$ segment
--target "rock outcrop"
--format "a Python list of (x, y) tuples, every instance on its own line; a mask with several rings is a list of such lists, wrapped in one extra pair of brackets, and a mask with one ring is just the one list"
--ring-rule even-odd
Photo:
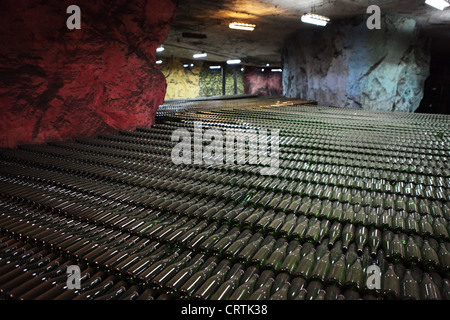
[(302, 31), (294, 35), (287, 41), (283, 54), (283, 84), (284, 94), (288, 97), (299, 97), (310, 100), (317, 100), (319, 104), (346, 107), (353, 107), (376, 110), (414, 112), (418, 108), (423, 96), (424, 83), (429, 74), (429, 54), (426, 48), (426, 41), (420, 37), (415, 20), (397, 16), (382, 16), (381, 30), (368, 30), (365, 21), (346, 20), (333, 23), (324, 28), (317, 27), (313, 30)]
[(177, 0), (123, 0), (75, 1), (81, 10), (81, 30), (69, 30), (66, 26), (66, 21), (69, 16), (65, 11), (72, 2), (57, 0), (42, 1), (34, 0), (2, 0), (0, 6), (0, 147), (13, 147), (25, 143), (39, 143), (51, 140), (66, 140), (109, 132), (115, 129), (133, 129), (137, 126), (148, 126), (152, 124), (157, 107), (163, 102), (166, 89), (166, 80), (155, 63), (156, 49), (165, 39), (177, 7)]
[(244, 73), (244, 88), (245, 94), (255, 94), (261, 96), (283, 96), (282, 78), (282, 74), (278, 72), (271, 72), (269, 68), (262, 73), (261, 68), (251, 67), (247, 67)]

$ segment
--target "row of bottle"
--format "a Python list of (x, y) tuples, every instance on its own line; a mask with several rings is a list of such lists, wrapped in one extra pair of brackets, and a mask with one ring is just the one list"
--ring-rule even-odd
[[(298, 148), (281, 148), (279, 149), (280, 167), (289, 169), (300, 168), (308, 168), (312, 162), (311, 170), (315, 170), (314, 166), (318, 166), (317, 173), (331, 173), (333, 167), (344, 167), (348, 176), (363, 177), (372, 177), (372, 175), (364, 175), (363, 171), (393, 171), (398, 178), (406, 177), (407, 174), (443, 177), (450, 175), (444, 161), (436, 163), (436, 161), (425, 161), (409, 163), (389, 157), (390, 162), (380, 162), (373, 156), (367, 160), (357, 160), (353, 158), (335, 158), (326, 153), (328, 156), (315, 154), (299, 153)], [(141, 152), (152, 152), (164, 154), (170, 156), (175, 143), (170, 140), (166, 142), (155, 139), (149, 139), (118, 135), (114, 136), (101, 136), (97, 138), (78, 140), (81, 145), (90, 145), (100, 147), (105, 147), (132, 150), (141, 150)], [(392, 182), (397, 181), (390, 176), (386, 178)], [(257, 157), (252, 164), (260, 164)]]
[[(363, 196), (371, 192), (380, 197), (388, 198), (383, 205), (387, 208), (394, 207), (411, 211), (418, 209), (413, 206), (410, 208), (396, 203), (395, 199), (401, 195), (412, 197), (412, 200), (407, 203), (416, 203), (413, 197), (446, 201), (450, 194), (447, 188), (440, 187), (424, 186), (411, 183), (404, 184), (402, 181), (392, 185), (383, 180), (371, 179), (346, 178), (341, 175), (336, 175), (314, 174), (310, 172), (291, 170), (285, 170), (280, 174), (288, 180), (276, 179), (272, 177), (258, 176), (251, 177), (251, 182), (245, 183), (251, 188), (277, 191), (313, 197), (325, 198), (344, 202), (351, 201), (355, 203), (361, 202), (364, 205), (371, 205), (371, 201), (369, 197)], [(221, 175), (216, 178), (206, 168), (203, 173), (199, 172), (197, 176), (203, 176), (203, 179), (207, 179), (216, 183), (228, 184), (226, 183), (234, 178), (233, 182), (237, 182), (249, 180), (247, 176), (235, 173), (234, 176), (227, 179), (220, 179)], [(183, 173), (187, 174), (189, 172), (179, 168), (177, 171), (177, 178), (183, 178)], [(119, 163), (122, 167), (132, 166), (131, 164), (124, 165), (123, 161), (115, 161), (112, 165)], [(86, 165), (85, 170), (93, 170), (92, 165)], [(108, 160), (105, 164), (111, 164), (112, 160)], [(106, 174), (115, 176), (112, 171)], [(100, 161), (104, 166), (106, 161)], [(443, 179), (439, 179), (441, 186)], [(119, 180), (121, 175), (116, 175)], [(190, 174), (195, 175), (191, 170)], [(173, 164), (168, 166), (173, 168)], [(393, 197), (388, 195), (393, 193)], [(94, 157), (91, 161), (95, 161)]]
[[(297, 145), (310, 147), (314, 149), (318, 149), (317, 145), (322, 149), (326, 146), (335, 146), (339, 150), (351, 152), (377, 149), (393, 152), (404, 152), (408, 154), (422, 153), (445, 157), (448, 150), (442, 142), (436, 141), (436, 144), (429, 144), (421, 146), (409, 145), (405, 142), (396, 144), (389, 143), (389, 139), (393, 136), (388, 136), (382, 141), (373, 141), (371, 145), (367, 144), (366, 147), (361, 146), (357, 147), (353, 141), (353, 135), (347, 138), (342, 136), (337, 139), (324, 139), (326, 134), (324, 131), (312, 130), (308, 133), (308, 127), (294, 128), (286, 128), (279, 124), (280, 123), (262, 123), (260, 124), (252, 123), (253, 127), (261, 128), (280, 129), (280, 136), (285, 136), (303, 138)], [(205, 121), (200, 118), (190, 120), (172, 121), (176, 119), (172, 117), (164, 123), (175, 128), (190, 128), (194, 126), (194, 122), (201, 122), (204, 127), (210, 127), (215, 128), (217, 124)], [(239, 130), (245, 130), (245, 127), (240, 126)], [(220, 123), (227, 122), (225, 118)], [(181, 115), (178, 117), (184, 117), (187, 115)], [(351, 128), (355, 131), (358, 132), (355, 128)]]
[[(379, 124), (384, 130), (373, 130), (373, 122), (369, 125), (360, 119), (348, 118), (344, 118), (332, 120), (322, 114), (316, 114), (313, 112), (307, 117), (302, 113), (292, 114), (286, 113), (282, 113), (282, 110), (276, 110), (277, 113), (272, 112), (268, 114), (260, 110), (244, 111), (234, 112), (230, 110), (208, 112), (188, 113), (173, 115), (166, 119), (166, 121), (182, 122), (203, 121), (209, 124), (222, 123), (234, 125), (269, 125), (276, 127), (285, 129), (285, 131), (303, 132), (309, 130), (316, 132), (327, 132), (333, 129), (341, 128), (346, 128), (350, 130), (363, 130), (370, 129), (372, 138), (377, 137), (388, 138), (394, 135), (399, 135), (397, 128), (393, 128), (389, 125)], [(401, 136), (408, 136), (411, 138), (428, 138), (434, 141), (438, 141), (437, 137), (433, 135), (421, 135), (422, 131), (426, 130), (422, 127), (414, 127), (414, 129), (406, 127)], [(440, 127), (448, 127), (441, 119), (431, 126), (429, 126), (432, 131)], [(317, 119), (323, 119), (319, 128), (317, 125)], [(246, 118), (246, 123), (242, 124), (242, 118)], [(424, 122), (424, 126), (430, 125), (430, 122)], [(306, 130), (298, 130), (299, 126)], [(392, 143), (399, 142), (393, 139)], [(347, 136), (347, 131), (342, 136)], [(389, 119), (390, 124), (392, 119)], [(398, 123), (403, 125), (403, 122)]]
[[(343, 176), (311, 174), (300, 171), (298, 176), (295, 170), (285, 170), (280, 174), (281, 178), (276, 178), (264, 176), (248, 176), (240, 173), (216, 174), (207, 169), (202, 170), (182, 169), (170, 163), (163, 171), (157, 164), (152, 167), (149, 173), (148, 166), (139, 165), (143, 170), (136, 170), (135, 174), (150, 174), (154, 171), (159, 171), (156, 175), (162, 178), (172, 177), (182, 183), (187, 183), (192, 180), (208, 181), (212, 183), (217, 184), (246, 187), (251, 189), (271, 191), (331, 200), (344, 203), (359, 204), (363, 206), (384, 207), (385, 209), (394, 208), (398, 211), (405, 210), (412, 212), (429, 213), (432, 205), (428, 199), (442, 200), (446, 202), (448, 189), (440, 187), (434, 188), (430, 186), (425, 187), (411, 183), (406, 184), (399, 182), (393, 186), (380, 180), (376, 182), (362, 179), (351, 178), (349, 182)], [(128, 169), (133, 173), (132, 165), (119, 160), (113, 161), (99, 161), (104, 165), (120, 166), (120, 170)], [(114, 174), (114, 169), (106, 173), (107, 177), (116, 175), (116, 179), (123, 179), (123, 175)], [(88, 173), (92, 165), (86, 165), (85, 169)], [(92, 158), (91, 162), (96, 160)]]
[[(321, 220), (306, 212), (298, 217), (294, 214), (277, 213), (271, 210), (257, 209), (229, 203), (210, 201), (208, 203), (206, 199), (192, 198), (188, 195), (183, 198), (182, 195), (171, 196), (165, 193), (153, 195), (152, 207), (156, 210), (173, 212), (178, 215), (192, 217), (193, 221), (202, 220), (215, 221), (250, 229), (264, 233), (302, 241), (311, 241), (319, 244), (324, 238), (329, 236), (332, 241), (336, 241), (341, 235), (341, 229), (354, 230), (350, 233), (355, 234), (354, 229), (367, 231), (366, 225), (373, 228), (379, 225), (376, 223), (365, 223), (368, 215), (362, 210), (356, 213), (348, 210), (342, 212), (337, 219), (329, 219), (328, 215), (323, 214), (317, 215)], [(127, 209), (126, 205), (113, 207), (106, 211), (104, 207), (95, 212), (95, 208), (81, 205), (79, 201), (72, 203), (63, 198), (59, 203), (46, 203), (53, 211), (66, 213), (66, 211), (73, 213), (73, 216), (88, 221), (105, 224), (113, 227), (117, 227), (121, 230), (145, 232), (152, 224), (151, 215), (153, 211), (132, 207)], [(378, 217), (376, 212), (372, 211), (382, 230), (389, 229), (398, 232), (406, 231), (410, 234), (418, 234), (428, 238), (435, 238), (440, 241), (448, 240), (448, 234), (445, 228), (446, 220), (442, 219), (427, 220), (425, 215), (418, 222), (410, 216), (406, 220), (398, 214), (392, 219), (384, 214)], [(338, 210), (333, 208), (328, 204), (329, 213), (335, 214)], [(38, 197), (49, 198), (46, 194), (39, 191)], [(20, 194), (18, 189), (11, 188), (15, 195)], [(21, 192), (30, 195), (30, 189), (25, 189)], [(147, 229), (136, 229), (144, 225)], [(392, 225), (387, 222), (391, 221), (395, 221)], [(160, 216), (156, 212), (153, 217)], [(87, 214), (83, 212), (89, 210)], [(344, 219), (340, 217), (344, 214)], [(85, 210), (81, 210), (84, 206)]]
[[(386, 168), (385, 166), (381, 167), (380, 164), (400, 165), (399, 171), (403, 172), (409, 169), (400, 166), (405, 165), (413, 165), (418, 167), (445, 168), (445, 158), (436, 157), (422, 153), (413, 154), (412, 158), (403, 153), (387, 154), (373, 151), (373, 152), (362, 151), (357, 149), (344, 152), (329, 151), (327, 150), (319, 151), (307, 149), (302, 149), (301, 153), (298, 152), (300, 148), (305, 147), (305, 141), (292, 142), (293, 137), (284, 136), (280, 138), (279, 145), (280, 159), (285, 159), (290, 160), (339, 165), (347, 165), (351, 167)], [(121, 131), (116, 135), (101, 136), (104, 140), (122, 141), (123, 137), (129, 137), (139, 139), (144, 139), (149, 143), (162, 146), (173, 146), (171, 139), (171, 135), (175, 128), (169, 128), (163, 129), (155, 128), (145, 131)], [(326, 144), (323, 149), (333, 146)], [(131, 142), (134, 140), (127, 140)]]
[[(256, 263), (255, 257), (259, 253), (268, 256), (275, 247), (275, 239), (271, 236), (265, 237), (260, 233), (253, 234), (250, 230), (243, 230), (223, 225), (219, 228), (217, 223), (209, 224), (205, 221), (200, 222), (196, 219), (190, 219), (169, 214), (163, 215), (154, 214), (153, 223), (149, 222), (142, 234), (148, 238), (184, 247), (233, 259), (237, 257), (245, 263)], [(446, 273), (450, 271), (450, 255), (447, 247), (450, 243), (439, 244), (432, 239), (428, 241), (418, 237), (408, 237), (404, 234), (398, 235), (386, 230), (383, 234), (377, 229), (368, 230), (364, 227), (355, 228), (352, 224), (348, 224), (343, 227), (338, 223), (332, 224), (318, 221), (308, 222), (305, 217), (301, 217), (306, 222), (303, 226), (303, 237), (296, 238), (302, 241), (319, 242), (329, 248), (333, 248), (337, 240), (341, 238), (343, 252), (347, 251), (351, 243), (355, 242), (358, 254), (362, 255), (364, 247), (368, 246), (372, 255), (376, 254), (378, 248), (382, 246), (386, 252), (387, 258), (394, 261), (400, 261), (410, 264), (423, 264), (427, 269), (436, 270)], [(28, 221), (35, 226), (23, 229), (23, 220), (13, 221), (6, 216), (0, 220), (1, 229), (5, 232), (29, 238), (29, 233), (36, 235), (34, 240), (43, 243), (49, 243), (60, 251), (65, 251), (69, 255), (76, 258), (82, 257), (92, 249), (92, 244), (100, 245), (94, 241), (102, 240), (105, 235), (97, 236), (98, 230), (93, 234), (83, 232), (79, 229), (76, 229), (83, 234), (76, 238), (73, 232), (62, 232), (61, 220), (53, 221), (44, 216), (46, 224), (39, 224), (42, 217)], [(136, 249), (134, 243), (140, 241), (143, 245), (149, 243), (134, 235), (133, 242), (128, 243), (125, 247), (128, 253)], [(120, 245), (132, 236), (124, 234), (119, 242), (116, 238), (123, 234), (118, 231), (113, 238), (107, 238), (106, 243), (117, 240)], [(290, 254), (286, 251), (287, 243), (282, 237), (279, 242), (286, 244), (282, 255), (278, 254), (280, 261)], [(36, 233), (33, 229), (44, 227), (45, 231)], [(115, 255), (120, 253), (116, 250), (107, 247), (103, 250), (111, 249)], [(89, 254), (86, 260), (91, 262), (94, 256)], [(59, 234), (50, 228), (58, 228)], [(109, 260), (115, 258), (108, 255)], [(322, 239), (329, 234), (329, 238)], [(69, 231), (73, 226), (69, 225)]]
[[(447, 223), (445, 219), (433, 219), (424, 215), (420, 220), (409, 215), (406, 219), (398, 213), (393, 217), (384, 212), (379, 217), (377, 212), (373, 210), (367, 214), (363, 209), (355, 213), (351, 210), (338, 210), (342, 208), (332, 208), (331, 203), (322, 207), (318, 201), (312, 208), (318, 207), (312, 211), (320, 214), (309, 214), (311, 210), (304, 212), (299, 209), (294, 211), (301, 214), (298, 218), (295, 214), (277, 213), (271, 210), (266, 210), (223, 202), (209, 201), (187, 195), (160, 193), (149, 198), (151, 207), (156, 210), (167, 211), (201, 220), (216, 221), (285, 237), (289, 239), (306, 240), (318, 243), (324, 238), (328, 236), (331, 227), (330, 238), (339, 238), (342, 227), (345, 223), (354, 229), (353, 223), (361, 229), (368, 229), (362, 226), (379, 227), (383, 230), (388, 229), (398, 232), (406, 232), (410, 234), (418, 234), (428, 238), (435, 238), (440, 241), (448, 240), (448, 233), (445, 227)], [(147, 218), (151, 211), (140, 208), (131, 207), (126, 211), (127, 206), (113, 206), (107, 212), (105, 207), (99, 209), (97, 214), (92, 206), (82, 211), (83, 205), (76, 201), (72, 203), (67, 199), (60, 199), (59, 203), (50, 199), (50, 203), (44, 201), (48, 207), (57, 212), (72, 212), (75, 217), (98, 223), (106, 224), (113, 227), (118, 226), (123, 230), (134, 231), (130, 227), (151, 223)], [(7, 187), (14, 195), (27, 194), (28, 199), (34, 197), (28, 188), (22, 189)], [(36, 196), (49, 200), (49, 196), (39, 190)], [(89, 215), (81, 214), (89, 208)], [(37, 202), (43, 204), (41, 200)]]
[[(246, 268), (241, 264), (219, 259), (215, 257), (206, 258), (203, 254), (194, 255), (191, 251), (174, 252), (168, 257), (153, 264), (139, 276), (140, 285), (133, 285), (112, 275), (87, 267), (80, 274), (81, 289), (71, 289), (67, 287), (68, 282), (67, 267), (75, 264), (73, 261), (65, 259), (47, 251), (21, 243), (7, 237), (0, 237), (0, 256), (9, 258), (0, 260), (0, 293), (16, 299), (72, 299), (76, 300), (87, 299), (107, 300), (114, 299), (154, 299), (157, 292), (166, 294), (166, 298), (238, 300), (330, 300), (360, 299), (360, 292), (365, 294), (366, 299), (374, 299), (378, 296), (388, 298), (419, 299), (439, 300), (450, 299), (450, 284), (448, 279), (441, 280), (436, 274), (431, 279), (428, 273), (420, 274), (419, 270), (402, 270), (397, 267), (397, 272), (403, 273), (401, 279), (397, 274), (393, 264), (389, 264), (379, 279), (379, 290), (367, 288), (363, 281), (367, 280), (359, 258), (349, 269), (346, 277), (344, 270), (345, 259), (343, 255), (331, 267), (323, 265), (324, 258), (320, 259), (314, 268), (309, 283), (301, 274), (291, 277), (286, 273), (276, 273), (269, 270), (259, 272), (259, 268), (251, 267)], [(347, 288), (346, 294), (342, 297), (341, 288)], [(22, 249), (17, 254), (16, 246)], [(331, 276), (325, 278), (327, 271)]]

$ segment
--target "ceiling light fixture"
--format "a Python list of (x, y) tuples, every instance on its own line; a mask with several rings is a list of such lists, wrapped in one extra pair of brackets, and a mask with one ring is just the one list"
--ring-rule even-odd
[(188, 68), (189, 66), (189, 64), (184, 64), (183, 66), (184, 68)]
[(425, 3), (435, 8), (440, 10), (444, 10), (446, 8), (450, 6), (450, 4), (448, 1), (444, 0), (426, 0)]
[(256, 25), (252, 24), (243, 23), (237, 22), (233, 22), (229, 24), (229, 28), (232, 29), (247, 31), (252, 31), (255, 29)]
[(157, 48), (156, 51), (158, 53), (160, 53), (164, 51), (166, 49), (162, 46), (161, 46)]
[(205, 52), (202, 53), (194, 54), (193, 57), (195, 59), (203, 58), (207, 57), (207, 53), (203, 53)]
[(236, 64), (240, 64), (241, 62), (241, 60), (239, 59), (230, 59), (232, 60), (228, 60), (227, 63), (227, 64), (231, 65)]
[(321, 26), (326, 26), (330, 20), (328, 17), (323, 16), (311, 13), (307, 13), (302, 16), (301, 19), (302, 22), (316, 25)]
[(213, 70), (217, 69), (221, 69), (221, 66), (210, 66), (209, 68)]
[(156, 64), (161, 64), (164, 62), (162, 60), (158, 60), (157, 59)]
[(273, 69), (270, 71), (275, 72), (282, 72), (282, 69)]

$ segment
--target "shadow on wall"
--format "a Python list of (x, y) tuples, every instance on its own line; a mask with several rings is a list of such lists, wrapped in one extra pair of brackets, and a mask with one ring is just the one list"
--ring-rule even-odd
[(273, 72), (267, 69), (263, 72), (261, 68), (251, 67), (246, 67), (244, 74), (244, 88), (245, 94), (257, 95), (262, 96), (283, 96), (282, 79), (282, 73), (278, 72)]

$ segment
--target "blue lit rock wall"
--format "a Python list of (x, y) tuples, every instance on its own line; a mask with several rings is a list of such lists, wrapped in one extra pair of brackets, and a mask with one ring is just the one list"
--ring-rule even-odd
[(329, 105), (378, 110), (413, 112), (418, 108), (423, 96), (424, 83), (429, 74), (429, 66), (430, 58), (425, 39), (420, 37), (415, 20), (408, 18), (393, 16), (383, 16), (380, 30), (369, 30), (363, 20), (349, 20), (336, 22), (324, 28), (317, 27), (300, 31), (287, 40), (283, 53), (283, 92), (285, 96), (316, 100), (322, 105)]

